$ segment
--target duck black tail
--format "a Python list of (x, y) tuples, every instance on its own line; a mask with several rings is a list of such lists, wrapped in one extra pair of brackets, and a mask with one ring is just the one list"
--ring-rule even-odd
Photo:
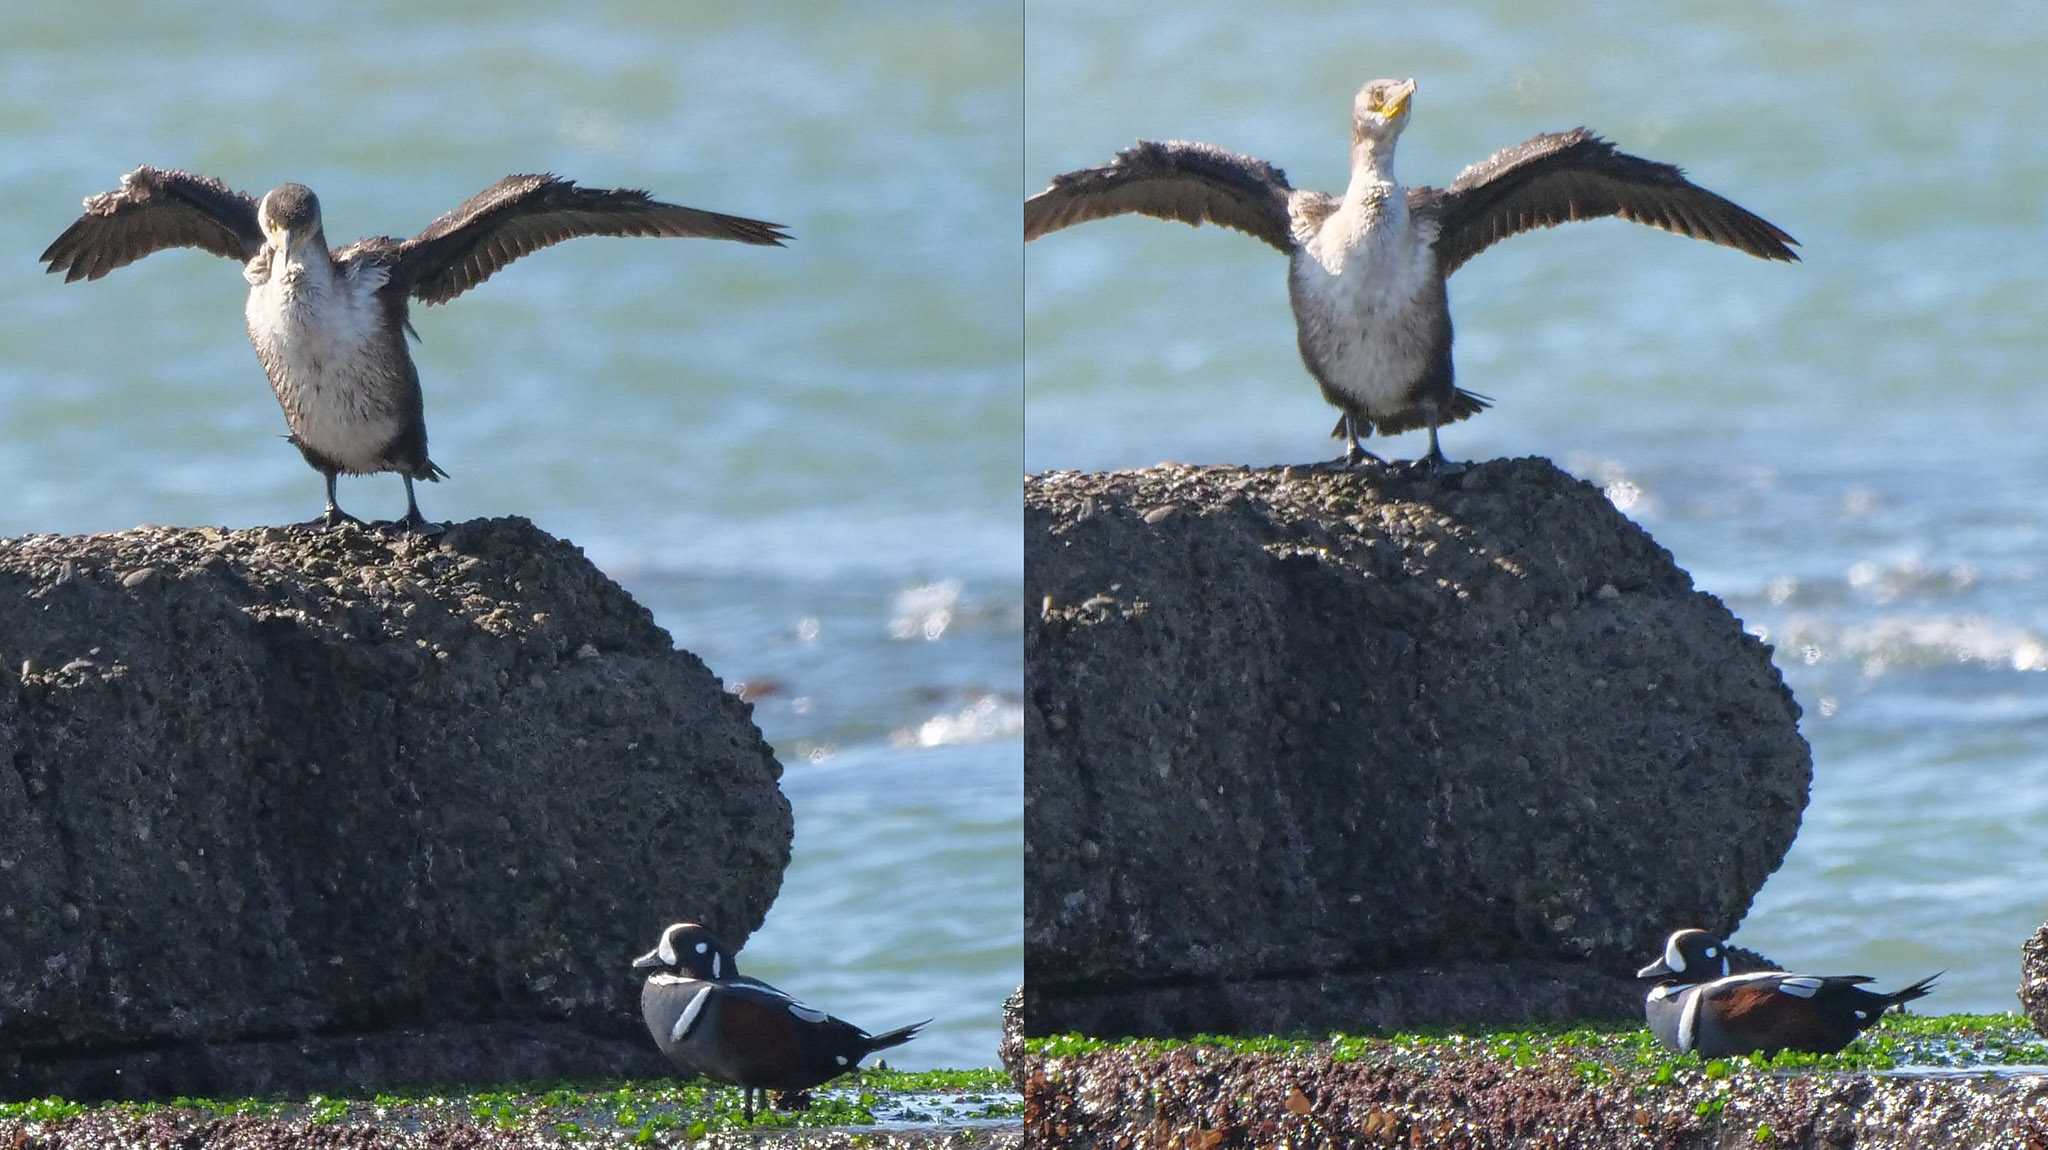
[(903, 1044), (915, 1037), (921, 1029), (933, 1020), (928, 1019), (920, 1022), (895, 1029), (876, 1035), (868, 1036), (865, 1041), (867, 1050), (871, 1052)]
[(1934, 982), (1946, 971), (1938, 972), (1901, 989), (1883, 996), (1887, 1004), (1887, 1008), (1900, 1005), (1927, 995), (1932, 991)]

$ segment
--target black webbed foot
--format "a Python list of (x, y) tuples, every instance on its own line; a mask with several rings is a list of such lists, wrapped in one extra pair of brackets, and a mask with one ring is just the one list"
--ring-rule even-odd
[(1450, 461), (1440, 450), (1433, 450), (1410, 464), (1412, 470), (1419, 475), (1434, 478), (1449, 478), (1460, 474), (1469, 469), (1470, 463)]
[(1367, 461), (1384, 465), (1385, 460), (1363, 448), (1361, 441), (1362, 435), (1370, 435), (1374, 431), (1371, 422), (1346, 411), (1340, 418), (1332, 432), (1332, 437), (1342, 439), (1347, 446), (1344, 457), (1328, 465), (1336, 469), (1352, 469)]
[(427, 520), (414, 506), (402, 519), (391, 521), (380, 521), (373, 525), (381, 531), (398, 534), (430, 538), (438, 536), (446, 532), (448, 525)]
[(418, 507), (414, 490), (413, 478), (408, 474), (404, 479), (407, 502), (407, 511), (404, 517), (388, 526), (402, 533), (426, 537), (438, 536), (446, 531), (446, 525), (433, 523), (425, 519)]
[(1413, 466), (1419, 474), (1434, 478), (1448, 478), (1464, 471), (1470, 466), (1465, 463), (1454, 463), (1446, 458), (1440, 448), (1436, 426), (1432, 423), (1429, 427), (1429, 451), (1415, 462)]
[(335, 506), (329, 505), (323, 514), (312, 519), (293, 525), (298, 528), (319, 531), (331, 530), (346, 524), (360, 527), (364, 525), (362, 521), (344, 512)]

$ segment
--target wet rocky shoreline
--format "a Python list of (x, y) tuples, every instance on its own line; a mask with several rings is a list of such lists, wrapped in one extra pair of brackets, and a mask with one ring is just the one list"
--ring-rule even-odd
[(130, 1147), (225, 1148), (576, 1147), (1015, 1147), (1021, 1143), (1021, 1098), (997, 1071), (899, 1072), (881, 1068), (813, 1093), (803, 1110), (770, 1110), (745, 1120), (738, 1091), (684, 1081), (660, 1080), (484, 1086), (393, 1095), (275, 1099), (176, 1098), (166, 1103), (79, 1104), (56, 1098), (0, 1105), (0, 1149)]
[(1026, 1123), (1047, 1145), (1089, 1150), (1295, 1145), (1320, 1147), (1417, 1146), (1463, 1150), (1534, 1146), (1565, 1150), (1653, 1147), (1666, 1150), (1748, 1147), (1790, 1148), (2037, 1147), (2048, 1145), (2048, 1074), (1998, 1071), (1901, 1075), (1889, 1072), (1761, 1071), (1701, 1063), (1652, 1069), (1613, 1068), (1563, 1050), (1505, 1058), (1486, 1050), (1438, 1054), (1423, 1062), (1390, 1056), (1354, 1060), (1312, 1055), (1241, 1053), (1190, 1047), (1164, 1051), (1118, 1048), (1065, 1057), (1033, 1057), (1026, 1071)]
[(485, 1150), (602, 1146), (681, 1147), (714, 1150), (1011, 1150), (1025, 1145), (1021, 1125), (1015, 1123), (961, 1130), (879, 1131), (858, 1129), (745, 1132), (737, 1131), (700, 1137), (660, 1136), (643, 1141), (627, 1136), (574, 1138), (468, 1122), (440, 1123), (409, 1128), (242, 1117), (196, 1120), (166, 1111), (151, 1113), (107, 1112), (45, 1124), (0, 1122), (0, 1146), (10, 1150), (101, 1150), (113, 1146), (147, 1150), (180, 1150), (203, 1146), (210, 1150)]

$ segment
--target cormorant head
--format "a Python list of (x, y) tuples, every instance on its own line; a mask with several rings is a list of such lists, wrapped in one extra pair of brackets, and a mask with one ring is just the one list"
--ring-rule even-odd
[(736, 966), (731, 956), (705, 927), (695, 922), (674, 923), (665, 929), (656, 948), (634, 960), (634, 969), (676, 972), (691, 978), (714, 981), (736, 974)]
[(1363, 86), (1354, 98), (1353, 121), (1353, 141), (1355, 145), (1390, 145), (1403, 129), (1407, 121), (1411, 99), (1417, 88), (1415, 80), (1376, 79)]
[(279, 186), (264, 196), (258, 208), (259, 223), (268, 239), (288, 256), (310, 238), (321, 235), (322, 223), (319, 202), (312, 190), (298, 183), (287, 183)]

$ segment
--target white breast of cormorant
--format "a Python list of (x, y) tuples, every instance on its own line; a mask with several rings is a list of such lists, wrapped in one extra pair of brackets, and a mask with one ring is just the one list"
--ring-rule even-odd
[(1410, 407), (1410, 391), (1429, 368), (1437, 349), (1439, 285), (1431, 226), (1413, 227), (1401, 188), (1388, 183), (1358, 202), (1349, 202), (1330, 214), (1310, 241), (1297, 249), (1292, 260), (1290, 293), (1300, 331), (1302, 352), (1323, 380), (1355, 399), (1370, 414), (1398, 412)]
[(280, 268), (273, 266), (267, 278), (251, 287), (245, 311), (248, 333), (286, 415), (288, 425), (299, 442), (349, 472), (366, 473), (392, 469), (394, 462), (385, 455), (407, 418), (400, 381), (406, 373), (402, 342), (384, 329), (384, 317), (375, 294), (388, 277), (385, 269), (354, 260), (339, 269), (319, 257)]

